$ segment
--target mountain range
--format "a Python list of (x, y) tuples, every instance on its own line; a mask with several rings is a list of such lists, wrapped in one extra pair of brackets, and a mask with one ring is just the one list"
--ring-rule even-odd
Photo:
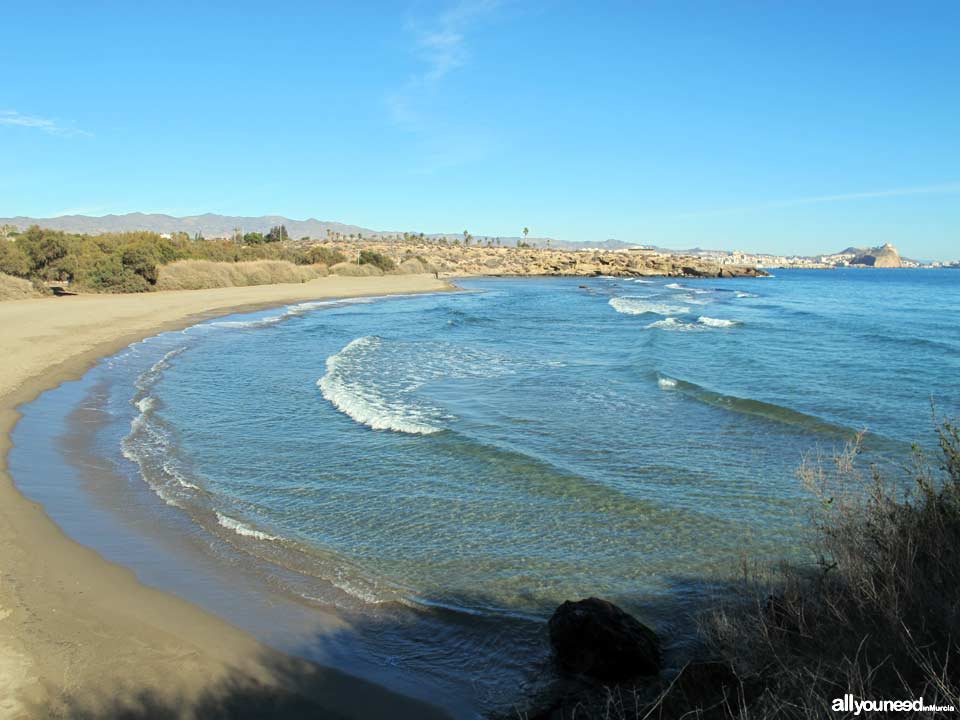
[[(180, 217), (163, 214), (134, 212), (126, 214), (110, 214), (102, 216), (66, 215), (49, 218), (37, 218), (21, 216), (0, 219), (0, 225), (11, 225), (24, 229), (32, 225), (74, 233), (91, 234), (145, 230), (161, 233), (185, 232), (192, 236), (198, 234), (210, 238), (232, 236), (236, 231), (265, 233), (275, 226), (283, 224), (292, 238), (310, 237), (316, 239), (325, 239), (335, 234), (348, 238), (361, 235), (365, 238), (387, 238), (403, 235), (403, 231), (382, 231), (344, 223), (314, 219), (298, 220), (277, 215), (255, 216), (229, 216), (210, 213)], [(637, 247), (640, 245), (612, 239), (601, 242), (576, 242), (562, 241), (551, 238), (530, 236), (524, 240), (540, 247), (550, 246), (559, 249), (572, 249), (595, 248), (609, 250)], [(428, 238), (460, 238), (462, 232), (424, 234)], [(503, 245), (514, 245), (524, 237), (498, 237)], [(477, 235), (476, 240), (483, 242), (494, 237)]]

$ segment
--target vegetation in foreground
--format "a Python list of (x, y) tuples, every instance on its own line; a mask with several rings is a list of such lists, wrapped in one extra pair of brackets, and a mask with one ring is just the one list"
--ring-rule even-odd
[(312, 244), (308, 238), (292, 242), (282, 224), (266, 234), (249, 233), (228, 239), (206, 239), (181, 233), (169, 237), (147, 231), (93, 235), (78, 235), (33, 226), (21, 233), (10, 227), (0, 228), (0, 274), (3, 278), (0, 299), (25, 297), (41, 291), (49, 284), (62, 283), (86, 292), (141, 292), (164, 289), (194, 289), (305, 281), (328, 274), (328, 268), (337, 274), (360, 276), (434, 271), (428, 263), (412, 256), (396, 260), (374, 249), (363, 249), (350, 257), (341, 249), (322, 244)]
[[(21, 233), (6, 227), (0, 238), (0, 273), (30, 281), (39, 289), (50, 283), (69, 283), (72, 287), (89, 292), (143, 292), (184, 283), (190, 287), (218, 287), (259, 283), (251, 281), (259, 277), (264, 282), (298, 282), (324, 273), (321, 269), (302, 273), (292, 266), (328, 266), (346, 260), (346, 256), (336, 250), (318, 246), (307, 248), (297, 247), (288, 242), (285, 228), (276, 228), (266, 235), (251, 233), (242, 238), (207, 240), (200, 237), (191, 238), (184, 233), (167, 237), (151, 232), (135, 232), (94, 235), (78, 235), (33, 226)], [(204, 261), (207, 265), (194, 265), (190, 273), (183, 267), (171, 271), (168, 266), (179, 261)], [(217, 263), (243, 264), (242, 268), (214, 268)], [(246, 264), (255, 261), (270, 261), (274, 265), (254, 267)], [(289, 276), (290, 280), (270, 279), (279, 275)], [(279, 262), (287, 266), (281, 273)]]
[[(707, 661), (690, 663), (658, 689), (643, 683), (575, 690), (543, 713), (520, 713), (521, 717), (635, 719), (639, 718), (812, 719), (854, 717), (852, 709), (834, 710), (835, 702), (850, 693), (858, 700), (923, 701), (924, 706), (960, 706), (960, 433), (955, 423), (945, 422), (938, 429), (940, 461), (932, 464), (918, 448), (903, 477), (886, 479), (876, 467), (864, 474), (858, 466), (859, 440), (826, 463), (822, 458), (805, 461), (798, 474), (820, 503), (814, 522), (817, 564), (812, 568), (782, 567), (773, 572), (745, 572), (732, 597), (718, 602), (701, 620)], [(889, 717), (933, 716), (937, 713), (890, 711)]]

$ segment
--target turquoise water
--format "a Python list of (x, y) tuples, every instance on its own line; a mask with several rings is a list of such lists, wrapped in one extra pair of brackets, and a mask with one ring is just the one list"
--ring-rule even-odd
[(953, 271), (778, 271), (776, 278), (731, 280), (525, 279), (463, 280), (463, 293), (316, 303), (213, 321), (138, 344), (91, 372), (105, 417), (93, 445), (133, 482), (148, 488), (194, 528), (256, 568), (279, 593), (360, 616), (395, 614), (404, 628), (369, 642), (369, 655), (408, 672), (434, 674), (441, 685), (468, 684), (481, 707), (493, 707), (544, 673), (542, 622), (563, 599), (597, 595), (617, 601), (651, 622), (681, 648), (686, 609), (704, 589), (732, 571), (739, 559), (808, 558), (803, 548), (806, 498), (794, 474), (804, 453), (838, 447), (864, 427), (873, 460), (902, 461), (914, 440), (930, 444), (932, 397), (943, 415), (960, 413), (960, 273)]

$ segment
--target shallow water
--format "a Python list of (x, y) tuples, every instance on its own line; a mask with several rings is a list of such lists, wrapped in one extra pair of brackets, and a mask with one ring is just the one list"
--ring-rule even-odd
[[(142, 342), (97, 367), (57, 408), (95, 407), (84, 452), (107, 463), (142, 512), (195, 537), (205, 554), (255, 577), (262, 591), (308, 607), (332, 607), (358, 618), (378, 618), (357, 649), (359, 674), (430, 677), (429, 696), (460, 697), (473, 709), (501, 708), (542, 680), (546, 668), (542, 622), (561, 600), (597, 594), (623, 604), (666, 633), (675, 652), (683, 652), (685, 613), (705, 587), (726, 575), (740, 557), (804, 559), (804, 495), (793, 475), (804, 452), (837, 447), (864, 427), (874, 460), (903, 460), (911, 441), (931, 439), (930, 398), (948, 415), (960, 412), (960, 272), (846, 270), (833, 272), (781, 271), (772, 279), (706, 280), (542, 279), (462, 281), (466, 293), (316, 303), (213, 321)], [(17, 432), (50, 437), (57, 423), (30, 425), (30, 409)], [(15, 474), (31, 460), (18, 445), (10, 461)], [(122, 560), (138, 568), (136, 552)]]

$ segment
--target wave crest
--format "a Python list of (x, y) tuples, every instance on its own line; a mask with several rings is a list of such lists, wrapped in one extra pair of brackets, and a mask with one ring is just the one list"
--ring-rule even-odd
[(610, 306), (620, 313), (632, 315), (654, 314), (665, 315), (674, 315), (686, 313), (688, 310), (686, 307), (658, 302), (653, 302), (640, 298), (627, 296), (625, 297), (616, 297), (612, 298), (608, 301)]
[(214, 511), (218, 522), (221, 526), (232, 531), (238, 535), (266, 541), (274, 541), (278, 539), (277, 537), (258, 530), (240, 521), (226, 515), (218, 511)]
[(427, 422), (420, 411), (414, 407), (408, 407), (397, 401), (391, 402), (371, 382), (363, 382), (367, 378), (358, 371), (382, 345), (382, 340), (374, 336), (365, 336), (353, 340), (339, 352), (326, 360), (327, 373), (316, 382), (324, 398), (336, 408), (357, 422), (376, 430), (387, 430), (411, 434), (431, 434), (439, 432), (441, 428)]

